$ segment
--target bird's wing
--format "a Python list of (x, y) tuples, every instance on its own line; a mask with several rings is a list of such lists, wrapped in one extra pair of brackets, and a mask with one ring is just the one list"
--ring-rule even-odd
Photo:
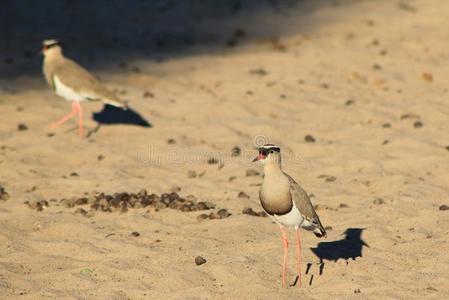
[(314, 208), (308, 195), (304, 189), (290, 176), (286, 174), (289, 179), (290, 183), (290, 191), (292, 200), (304, 218), (311, 223), (318, 229), (322, 236), (327, 236), (326, 232)]
[(72, 60), (65, 58), (65, 59), (53, 67), (52, 80), (56, 76), (63, 84), (71, 88), (73, 91), (82, 95), (88, 100), (95, 101), (102, 101), (120, 107), (125, 105), (113, 92), (109, 90), (96, 79), (95, 77), (82, 67)]

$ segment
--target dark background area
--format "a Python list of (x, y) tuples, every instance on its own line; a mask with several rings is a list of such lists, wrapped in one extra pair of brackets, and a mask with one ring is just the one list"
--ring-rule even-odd
[[(108, 53), (115, 61), (121, 57), (144, 56), (155, 60), (175, 56), (191, 54), (193, 48), (195, 52), (212, 52), (246, 43), (255, 39), (274, 39), (300, 29), (282, 22), (283, 16), (289, 15), (294, 10), (295, 15), (310, 14), (320, 5), (327, 4), (338, 5), (342, 2), (321, 0), (308, 1), (300, 0), (158, 0), (146, 1), (132, 0), (128, 1), (114, 0), (89, 1), (63, 0), (35, 1), (31, 0), (1, 0), (0, 19), (0, 79), (9, 79), (26, 74), (35, 74), (40, 72), (40, 59), (36, 59), (42, 40), (55, 37), (65, 44), (65, 54), (83, 63), (89, 62), (94, 68), (99, 66), (94, 64), (100, 53)], [(105, 59), (100, 59), (102, 64), (109, 64)], [(278, 22), (271, 21), (278, 16)], [(298, 5), (302, 14), (298, 14)]]

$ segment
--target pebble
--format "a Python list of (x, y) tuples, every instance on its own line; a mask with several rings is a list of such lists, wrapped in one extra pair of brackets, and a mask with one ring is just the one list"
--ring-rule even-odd
[(416, 121), (414, 124), (414, 128), (419, 128), (423, 127), (423, 123), (420, 121)]
[(17, 128), (19, 131), (23, 131), (28, 130), (28, 128), (26, 124), (22, 123), (21, 123), (19, 124), (18, 124)]
[(307, 134), (304, 139), (305, 139), (305, 142), (312, 143), (313, 143), (317, 140), (312, 136), (313, 135)]
[(231, 152), (231, 156), (233, 157), (240, 156), (241, 152), (241, 150), (238, 146), (234, 146), (236, 147), (232, 148)]
[(0, 200), (1, 200), (5, 201), (9, 199), (9, 195), (6, 191), (4, 187), (0, 186)]
[(245, 214), (258, 217), (267, 217), (267, 214), (263, 211), (258, 212), (254, 211), (251, 207), (247, 207), (242, 210), (243, 215), (244, 214)]
[(139, 237), (140, 235), (140, 233), (135, 231), (130, 234), (135, 237)]
[(245, 193), (246, 192), (240, 191), (238, 195), (238, 198), (244, 198), (248, 199), (251, 197)]
[(378, 205), (385, 204), (385, 201), (381, 198), (376, 198), (373, 202), (373, 204)]
[(449, 206), (444, 204), (442, 205), (440, 205), (439, 208), (440, 211), (444, 211), (449, 210)]
[(206, 263), (207, 262), (206, 259), (202, 258), (204, 257), (198, 256), (194, 259), (196, 265), (198, 266)]

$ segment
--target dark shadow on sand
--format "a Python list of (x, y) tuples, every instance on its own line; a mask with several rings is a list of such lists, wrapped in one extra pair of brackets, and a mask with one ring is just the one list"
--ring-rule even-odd
[[(319, 275), (322, 275), (324, 268), (324, 262), (325, 260), (337, 262), (340, 259), (346, 260), (346, 264), (351, 258), (354, 262), (358, 257), (363, 257), (363, 246), (370, 247), (361, 237), (364, 228), (348, 228), (344, 233), (344, 238), (340, 240), (328, 242), (320, 242), (316, 248), (311, 248), (311, 250), (320, 260), (319, 271)], [(312, 266), (310, 262), (307, 266), (305, 274), (308, 274)], [(309, 283), (310, 285), (312, 281), (313, 274)]]
[(100, 125), (105, 125), (122, 124), (139, 126), (148, 128), (152, 126), (150, 122), (143, 117), (136, 111), (131, 108), (125, 109), (115, 107), (111, 105), (105, 104), (102, 111), (97, 113), (93, 113), (93, 119)]

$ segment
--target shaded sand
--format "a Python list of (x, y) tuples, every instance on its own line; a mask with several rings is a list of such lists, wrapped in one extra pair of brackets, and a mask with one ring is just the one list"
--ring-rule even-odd
[[(127, 125), (102, 126), (87, 139), (78, 139), (73, 121), (47, 137), (46, 125), (69, 111), (70, 106), (52, 95), (41, 77), (20, 76), (16, 81), (0, 80), (0, 183), (10, 195), (9, 200), (0, 201), (0, 294), (2, 299), (122, 299), (166, 298), (173, 299), (332, 299), (361, 298), (378, 299), (447, 298), (449, 294), (449, 210), (439, 210), (440, 205), (449, 204), (449, 138), (448, 115), (449, 2), (432, 0), (414, 1), (324, 1), (318, 9), (308, 10), (312, 2), (301, 2), (297, 8), (272, 14), (273, 22), (283, 22), (294, 32), (276, 42), (257, 39), (243, 45), (209, 54), (192, 46), (191, 54), (158, 62), (142, 59), (128, 62), (130, 66), (139, 66), (140, 74), (115, 66), (94, 72), (112, 87), (126, 92), (132, 108), (152, 124), (151, 128)], [(283, 147), (285, 170), (298, 180), (313, 197), (323, 224), (332, 227), (326, 240), (319, 240), (311, 233), (303, 232), (303, 272), (308, 262), (313, 264), (304, 279), (304, 288), (281, 288), (281, 242), (278, 228), (268, 219), (241, 214), (246, 206), (259, 212), (258, 192), (261, 176), (246, 176), (246, 169), (261, 170), (260, 166), (251, 164), (254, 143), (275, 142)], [(198, 212), (182, 212), (175, 210), (130, 209), (126, 214), (95, 212), (90, 219), (50, 200), (82, 196), (86, 192), (137, 192), (144, 188), (150, 193), (167, 193), (177, 185), (181, 196), (193, 195), (227, 209), (233, 215), (225, 219), (197, 221)], [(23, 201), (48, 200), (49, 207), (40, 212), (30, 209)], [(317, 252), (328, 258), (357, 256), (356, 260), (325, 260), (321, 276)], [(288, 280), (293, 284), (295, 277), (294, 252), (292, 247)], [(84, 105), (86, 116), (103, 109), (99, 103)], [(198, 267), (194, 264), (195, 256), (203, 256), (208, 262)], [(232, 157), (230, 152), (235, 145), (243, 149), (240, 156)], [(206, 163), (210, 157), (217, 157), (225, 165)], [(92, 120), (85, 120), (90, 131), (98, 125)], [(307, 133), (315, 137), (315, 142), (304, 142)], [(18, 123), (25, 123), (28, 130), (17, 131)], [(188, 178), (188, 171), (194, 171), (202, 177)], [(344, 239), (348, 228), (353, 242)], [(243, 190), (250, 198), (237, 197)]]

